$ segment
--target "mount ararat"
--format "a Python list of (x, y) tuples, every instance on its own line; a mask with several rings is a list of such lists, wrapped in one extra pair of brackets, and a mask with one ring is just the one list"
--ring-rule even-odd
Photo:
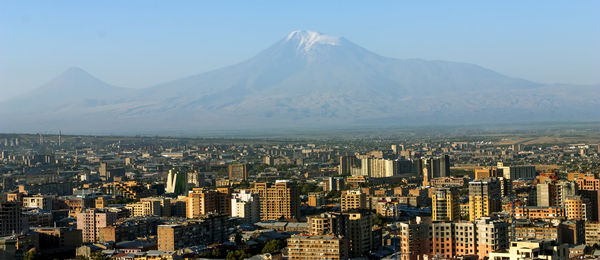
[(113, 86), (98, 79), (79, 68), (71, 68), (46, 84), (25, 95), (0, 103), (0, 132), (40, 132), (61, 130), (76, 133), (122, 134), (197, 133), (204, 131), (257, 129), (362, 127), (461, 124), (561, 121), (600, 121), (600, 86), (548, 85), (506, 76), (473, 64), (413, 59), (398, 59), (383, 57), (367, 50), (343, 38), (325, 35), (309, 31), (295, 31), (250, 59), (234, 65), (142, 89), (132, 89)]

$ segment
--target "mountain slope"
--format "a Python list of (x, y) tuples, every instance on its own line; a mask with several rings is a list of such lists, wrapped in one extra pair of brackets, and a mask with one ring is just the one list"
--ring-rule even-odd
[[(77, 69), (71, 70), (29, 95), (10, 103), (1, 104), (0, 120), (7, 122), (0, 129), (27, 129), (47, 127), (56, 129), (60, 126), (85, 130), (93, 126), (94, 130), (135, 133), (183, 130), (190, 132), (209, 129), (226, 129), (298, 127), (431, 124), (495, 122), (501, 120), (518, 121), (573, 120), (599, 120), (600, 114), (593, 112), (600, 109), (600, 92), (597, 86), (550, 86), (505, 76), (476, 65), (444, 61), (404, 60), (381, 57), (343, 38), (330, 36), (308, 31), (295, 31), (249, 60), (227, 67), (139, 90), (131, 90), (113, 87), (101, 82)], [(30, 116), (22, 118), (22, 112), (14, 109), (14, 102), (20, 103)]]

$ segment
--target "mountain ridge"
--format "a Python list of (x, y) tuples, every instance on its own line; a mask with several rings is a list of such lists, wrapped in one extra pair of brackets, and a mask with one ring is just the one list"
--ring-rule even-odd
[[(232, 65), (140, 89), (125, 89), (105, 83), (79, 68), (72, 68), (60, 75), (67, 80), (53, 80), (43, 86), (53, 86), (53, 95), (25, 95), (24, 99), (0, 103), (0, 120), (8, 123), (0, 125), (0, 131), (34, 129), (42, 127), (56, 128), (63, 126), (85, 129), (82, 124), (104, 131), (134, 131), (138, 128), (154, 129), (158, 132), (168, 129), (196, 130), (264, 127), (269, 128), (285, 125), (296, 127), (319, 125), (342, 126), (368, 124), (409, 124), (477, 122), (494, 120), (537, 121), (545, 120), (600, 118), (593, 110), (600, 108), (600, 95), (595, 86), (572, 86), (568, 91), (564, 85), (548, 85), (506, 76), (478, 65), (466, 63), (432, 60), (387, 58), (374, 53), (344, 38), (325, 35), (310, 31), (294, 31), (249, 59)], [(13, 109), (19, 103), (22, 111)]]

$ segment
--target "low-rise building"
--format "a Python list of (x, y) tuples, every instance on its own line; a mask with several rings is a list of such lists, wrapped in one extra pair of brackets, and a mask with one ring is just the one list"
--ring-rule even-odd
[(348, 241), (343, 237), (335, 236), (295, 235), (287, 239), (288, 259), (292, 260), (311, 259), (318, 259), (337, 260), (348, 259), (349, 253), (348, 255), (349, 248)]
[(158, 241), (158, 250), (165, 251), (173, 251), (192, 246), (203, 245), (208, 245), (213, 243), (224, 242), (227, 238), (227, 230), (229, 226), (228, 216), (208, 216), (202, 219), (190, 220), (176, 224), (160, 225), (157, 227)]
[(494, 252), (490, 253), (489, 260), (525, 260), (534, 259), (557, 260), (569, 260), (569, 252), (567, 244), (559, 244), (555, 241), (543, 240), (528, 240), (526, 241), (512, 241), (508, 252)]

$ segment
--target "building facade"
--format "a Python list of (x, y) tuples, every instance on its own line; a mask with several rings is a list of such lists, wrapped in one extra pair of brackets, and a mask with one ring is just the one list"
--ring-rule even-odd
[(300, 216), (300, 191), (295, 183), (287, 181), (276, 181), (273, 185), (269, 185), (266, 183), (256, 183), (251, 192), (259, 194), (260, 213), (262, 221), (284, 219), (298, 219)]

